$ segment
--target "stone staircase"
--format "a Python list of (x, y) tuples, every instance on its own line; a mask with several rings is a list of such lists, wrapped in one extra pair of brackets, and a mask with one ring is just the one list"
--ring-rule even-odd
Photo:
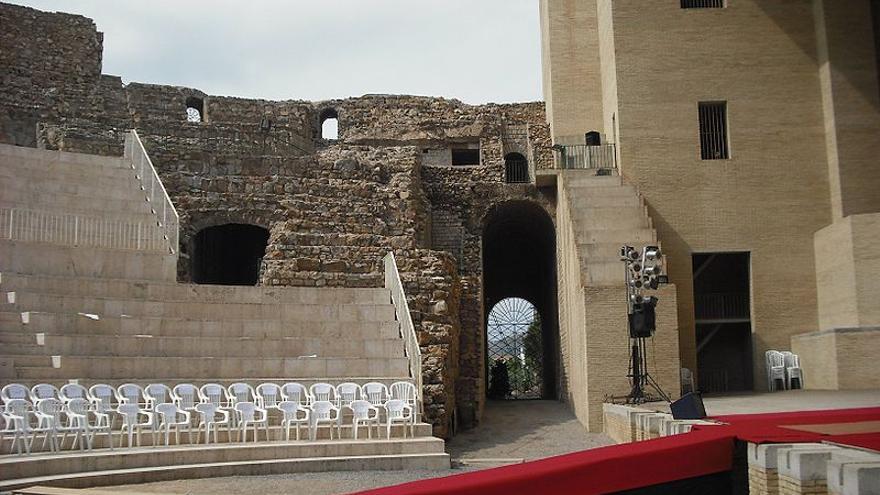
[[(31, 385), (45, 381), (60, 386), (73, 379), (86, 386), (96, 383), (191, 383), (274, 382), (329, 383), (410, 380), (409, 363), (388, 288), (255, 287), (176, 284), (177, 251), (163, 235), (160, 222), (131, 166), (122, 158), (91, 156), (0, 145), (0, 363), (0, 386), (13, 382)], [(0, 456), (0, 491), (37, 483), (74, 487), (202, 476), (275, 473), (336, 469), (449, 468), (449, 458), (443, 451), (443, 440), (431, 437), (431, 425), (416, 424), (416, 438), (372, 440), (326, 440), (329, 432), (322, 429), (317, 442), (268, 442), (148, 449), (96, 450), (89, 453), (38, 454), (31, 457)], [(281, 438), (281, 432), (273, 427), (272, 438)], [(7, 442), (0, 446), (6, 454), (10, 446)]]

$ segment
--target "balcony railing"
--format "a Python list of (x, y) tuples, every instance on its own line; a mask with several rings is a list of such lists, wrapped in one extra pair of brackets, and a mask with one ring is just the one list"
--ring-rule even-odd
[(695, 310), (695, 315), (698, 322), (742, 322), (750, 320), (750, 307), (748, 293), (711, 293), (709, 294), (699, 294), (694, 296)]
[(562, 169), (582, 169), (586, 170), (617, 169), (616, 152), (616, 145), (612, 143), (599, 145), (554, 145), (554, 149), (556, 157), (556, 167)]

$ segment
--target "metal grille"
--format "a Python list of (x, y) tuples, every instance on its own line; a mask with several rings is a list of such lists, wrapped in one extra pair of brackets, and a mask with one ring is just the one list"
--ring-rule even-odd
[(699, 112), (701, 155), (702, 160), (725, 159), (729, 159), (729, 150), (727, 132), (727, 102), (700, 102), (698, 106)]
[(537, 399), (542, 397), (543, 389), (543, 348), (541, 322), (540, 317), (532, 304), (522, 298), (508, 298), (497, 303), (489, 313), (487, 331), (489, 386), (488, 394), (490, 398), (503, 399)]
[(517, 153), (511, 153), (505, 160), (505, 181), (508, 183), (528, 183), (529, 181), (528, 161), (521, 155)]
[(724, 0), (681, 0), (681, 8), (685, 9), (690, 8), (725, 8)]

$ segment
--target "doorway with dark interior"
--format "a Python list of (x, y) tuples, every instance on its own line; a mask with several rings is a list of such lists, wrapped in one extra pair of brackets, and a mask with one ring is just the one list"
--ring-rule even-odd
[(720, 393), (738, 391), (749, 391), (753, 389), (753, 351), (750, 303), (750, 256), (748, 252), (693, 253), (694, 297), (698, 388), (705, 393)]
[(491, 399), (557, 399), (558, 334), (555, 245), (555, 229), (551, 218), (541, 206), (529, 201), (509, 201), (496, 206), (486, 217), (483, 235), (483, 282), (485, 329), (485, 377), (487, 397)]
[(260, 268), (269, 238), (269, 230), (255, 225), (229, 223), (205, 228), (198, 232), (194, 238), (192, 282), (199, 284), (255, 285), (259, 282)]

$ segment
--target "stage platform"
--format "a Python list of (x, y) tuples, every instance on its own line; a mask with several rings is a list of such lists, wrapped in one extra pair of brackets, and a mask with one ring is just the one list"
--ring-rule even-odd
[[(808, 390), (789, 390), (774, 392), (742, 392), (738, 393), (703, 395), (704, 405), (708, 416), (773, 413), (796, 411), (810, 411), (872, 407), (880, 406), (880, 390), (836, 391)], [(669, 414), (669, 404), (664, 402), (656, 402), (640, 405), (639, 407)]]

